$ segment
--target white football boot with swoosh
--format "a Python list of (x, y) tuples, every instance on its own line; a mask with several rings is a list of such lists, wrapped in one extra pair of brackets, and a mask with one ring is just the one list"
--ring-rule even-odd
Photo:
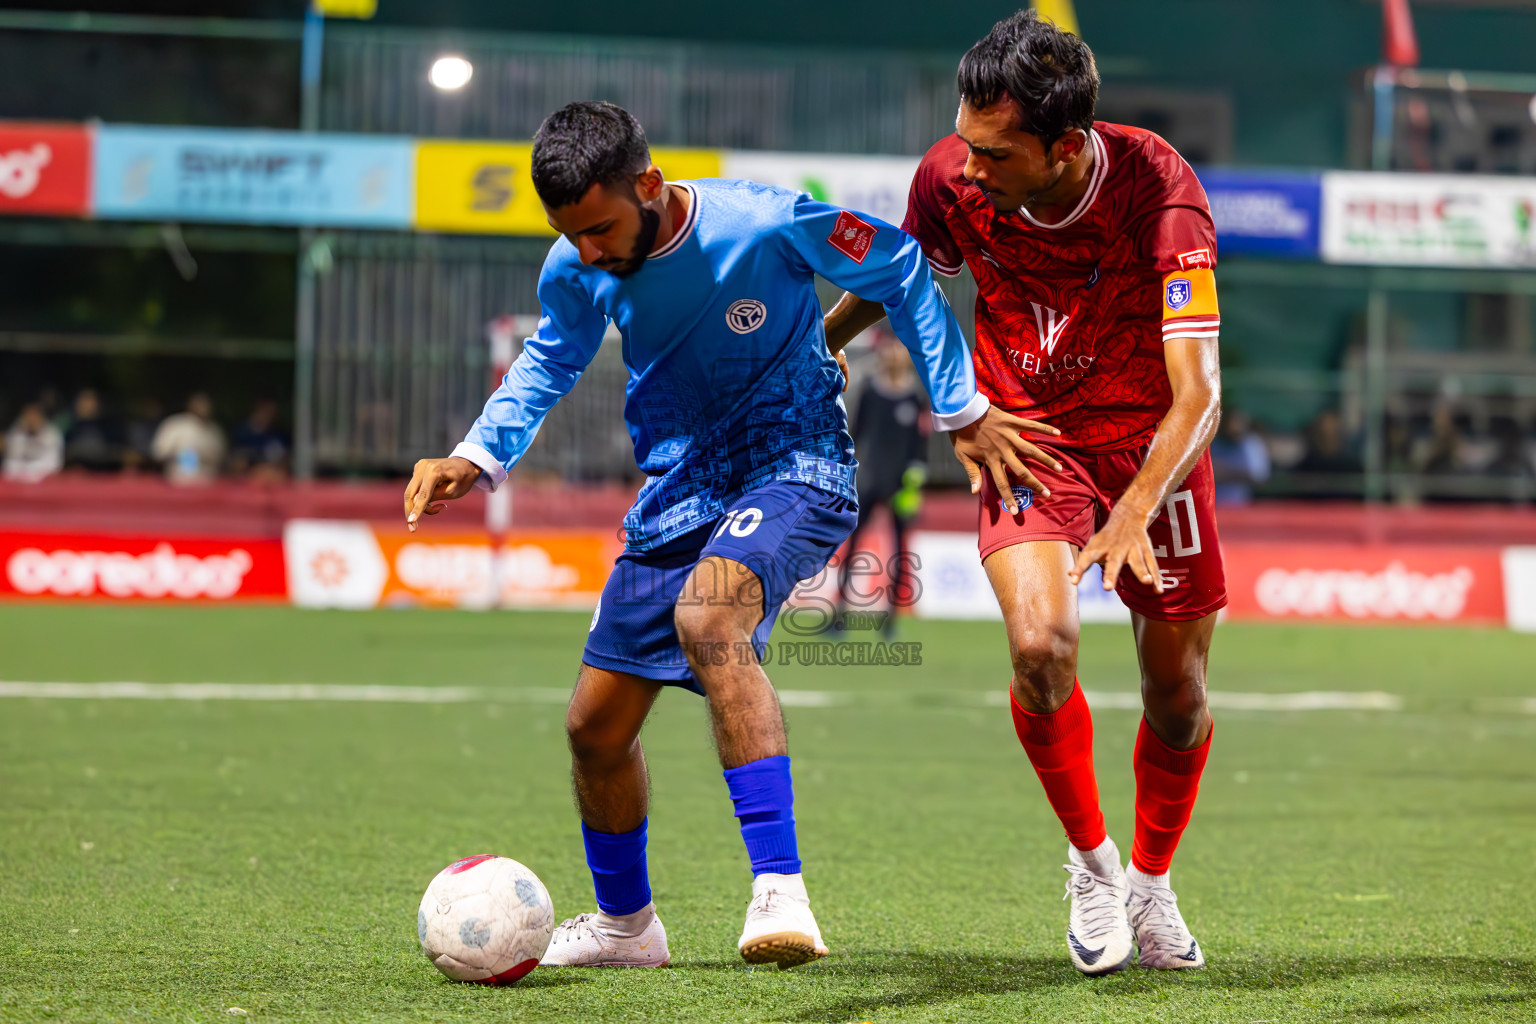
[(1140, 873), (1133, 871), (1129, 873), (1127, 909), (1130, 922), (1135, 931), (1140, 950), (1139, 963), (1145, 967), (1166, 970), (1196, 969), (1205, 966), (1203, 953), (1188, 928), (1177, 905), (1177, 898), (1163, 875), (1160, 883), (1148, 884), (1139, 877)]
[(1094, 976), (1112, 973), (1129, 966), (1135, 953), (1135, 941), (1128, 919), (1126, 905), (1128, 885), (1125, 873), (1118, 863), (1118, 852), (1111, 840), (1106, 839), (1104, 844), (1090, 854), (1094, 867), (1080, 850), (1069, 845), (1069, 862), (1063, 866), (1069, 873), (1064, 899), (1071, 899), (1067, 937), (1069, 956), (1074, 967), (1086, 975)]
[(621, 917), (612, 917), (603, 913), (585, 913), (561, 923), (554, 931), (548, 949), (539, 963), (543, 966), (639, 967), (665, 967), (670, 961), (666, 931), (655, 911), (653, 903), (635, 913)]

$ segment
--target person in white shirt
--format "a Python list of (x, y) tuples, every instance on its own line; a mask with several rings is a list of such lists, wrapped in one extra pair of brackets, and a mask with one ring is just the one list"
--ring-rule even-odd
[(212, 419), (212, 403), (206, 394), (196, 393), (189, 398), (186, 411), (166, 418), (157, 429), (151, 445), (152, 456), (162, 464), (167, 479), (177, 484), (195, 484), (211, 482), (219, 475), (226, 449), (223, 432)]
[(41, 405), (31, 404), (23, 408), (16, 422), (6, 436), (2, 476), (7, 480), (35, 482), (60, 471), (63, 464), (64, 442), (62, 433), (45, 418)]

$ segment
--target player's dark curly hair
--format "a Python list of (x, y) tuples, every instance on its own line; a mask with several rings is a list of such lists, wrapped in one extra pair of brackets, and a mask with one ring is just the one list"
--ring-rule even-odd
[(628, 180), (644, 171), (651, 162), (647, 140), (639, 122), (625, 109), (607, 102), (573, 102), (548, 115), (535, 134), (530, 173), (537, 193), (546, 206), (556, 209), (578, 202), (594, 184), (608, 186)]
[(1071, 129), (1089, 130), (1093, 122), (1100, 77), (1091, 51), (1082, 39), (1040, 18), (1034, 9), (1024, 9), (999, 22), (963, 56), (958, 69), (957, 84), (962, 100), (976, 110), (991, 106), (1007, 95), (1014, 99), (1024, 114), (1021, 129), (1041, 137), (1047, 146)]

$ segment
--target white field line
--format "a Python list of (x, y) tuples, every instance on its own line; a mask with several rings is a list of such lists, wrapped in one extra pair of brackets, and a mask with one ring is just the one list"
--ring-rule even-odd
[[(1367, 710), (1400, 711), (1404, 705), (1402, 697), (1382, 692), (1314, 691), (1286, 693), (1237, 693), (1208, 690), (1207, 700), (1210, 707), (1221, 710), (1280, 712), (1328, 710)], [(1143, 710), (1140, 694), (1133, 692), (1083, 691), (1091, 708), (1105, 710)], [(984, 702), (987, 706), (1006, 707), (1010, 699), (1006, 692), (987, 692)], [(1536, 701), (1531, 710), (1536, 714)]]
[[(557, 687), (496, 688), (371, 685), (104, 682), (98, 683), (0, 681), (0, 698), (182, 700), (193, 701), (338, 702), (432, 704), (495, 702), (565, 704), (571, 691)], [(1286, 693), (1233, 693), (1212, 690), (1208, 695), (1209, 705), (1215, 709), (1269, 712), (1336, 710), (1401, 711), (1404, 703), (1400, 696), (1382, 692), (1315, 691)], [(826, 708), (863, 703), (866, 697), (881, 704), (904, 698), (916, 701), (939, 696), (963, 704), (994, 707), (1007, 706), (1007, 692), (891, 693), (866, 695), (856, 692), (780, 689), (779, 700), (785, 707)], [(1085, 691), (1090, 707), (1107, 710), (1141, 710), (1141, 699), (1138, 693)], [(1536, 698), (1521, 702), (1521, 710), (1536, 715)]]

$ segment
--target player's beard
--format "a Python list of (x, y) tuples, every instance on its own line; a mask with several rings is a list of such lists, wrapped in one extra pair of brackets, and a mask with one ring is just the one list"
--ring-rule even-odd
[(599, 264), (601, 268), (617, 277), (626, 278), (633, 275), (643, 268), (650, 254), (659, 231), (660, 213), (642, 203), (639, 207), (640, 227), (631, 255), (626, 259), (614, 262), (610, 265)]

